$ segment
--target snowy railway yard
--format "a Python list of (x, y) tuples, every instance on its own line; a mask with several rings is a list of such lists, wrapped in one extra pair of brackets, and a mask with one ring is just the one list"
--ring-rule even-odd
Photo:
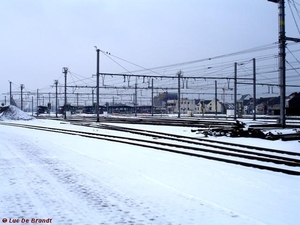
[[(0, 165), (1, 183), (0, 218), (2, 223), (95, 224), (240, 224), (299, 224), (300, 192), (300, 176), (220, 161), (162, 150), (156, 151), (155, 148), (167, 148), (171, 150), (193, 152), (180, 146), (165, 146), (148, 142), (152, 141), (170, 143), (179, 145), (178, 141), (159, 136), (162, 132), (177, 135), (177, 139), (182, 139), (180, 143), (188, 148), (200, 148), (196, 143), (181, 142), (188, 141), (215, 140), (214, 146), (201, 145), (201, 150), (218, 151), (218, 157), (300, 172), (300, 141), (265, 140), (256, 138), (208, 137), (193, 131), (191, 127), (168, 126), (157, 126), (132, 124), (91, 123), (84, 126), (74, 125), (69, 122), (43, 119), (22, 120), (28, 118), (18, 111), (14, 116), (21, 120), (8, 120), (0, 121)], [(219, 152), (227, 152), (226, 148), (233, 148), (219, 142), (234, 143), (237, 150), (241, 150), (241, 144), (280, 151), (271, 153), (254, 149), (243, 149), (243, 151), (252, 151), (284, 158), (291, 165), (246, 158), (223, 155)], [(30, 125), (82, 132), (71, 134), (25, 128)], [(133, 143), (124, 143), (128, 138), (144, 140), (144, 147), (136, 140), (129, 140)], [(192, 153), (216, 157), (213, 152)], [(84, 136), (88, 131), (90, 136), (100, 134), (101, 139)], [(134, 133), (134, 129), (146, 131), (142, 134)], [(156, 136), (146, 135), (147, 131), (154, 131)], [(296, 153), (290, 155), (282, 152)], [(267, 158), (264, 154), (258, 157)], [(187, 138), (178, 138), (183, 135)]]

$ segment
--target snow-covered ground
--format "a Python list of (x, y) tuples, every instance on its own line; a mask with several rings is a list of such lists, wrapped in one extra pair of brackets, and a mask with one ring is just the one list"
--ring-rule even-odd
[[(86, 138), (1, 125), (0, 121), (0, 174), (1, 178), (0, 193), (0, 218), (2, 222), (10, 223), (14, 218), (19, 224), (28, 219), (29, 223), (34, 223), (42, 219), (46, 222), (54, 224), (199, 224), (207, 225), (224, 224), (228, 225), (237, 224), (267, 224), (276, 225), (300, 223), (299, 211), (300, 205), (300, 177), (218, 162), (123, 144)], [(287, 148), (300, 151), (300, 143), (296, 141), (290, 142), (270, 141), (251, 139), (251, 143), (282, 149)], [(75, 129), (84, 129), (97, 132), (96, 128), (78, 127), (65, 123), (47, 120), (31, 120), (21, 122), (26, 123)], [(165, 131), (170, 131), (181, 134), (197, 136), (187, 128), (164, 127)], [(245, 143), (245, 139), (230, 139), (233, 141)], [(151, 129), (161, 129), (159, 126)], [(150, 129), (149, 125), (144, 127)]]

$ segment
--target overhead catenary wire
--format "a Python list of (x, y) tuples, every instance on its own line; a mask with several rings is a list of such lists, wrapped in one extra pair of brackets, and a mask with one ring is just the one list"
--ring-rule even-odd
[[(184, 88), (191, 92), (196, 90), (200, 92), (204, 91), (208, 92), (214, 88), (213, 83), (210, 83), (212, 79), (217, 79), (220, 85), (224, 85), (233, 80), (233, 68), (234, 62), (238, 62), (239, 66), (238, 71), (238, 79), (243, 78), (252, 79), (252, 66), (251, 61), (254, 56), (257, 61), (257, 82), (276, 86), (278, 83), (278, 52), (277, 54), (278, 42), (234, 53), (227, 54), (214, 57), (190, 61), (147, 69), (143, 67), (117, 56), (105, 54), (107, 58), (118, 64), (121, 68), (126, 71), (123, 75), (130, 77), (136, 77), (138, 83), (138, 87), (146, 91), (148, 77), (149, 79), (153, 76), (155, 87), (167, 90), (166, 86), (175, 87), (177, 82), (175, 78), (176, 71), (180, 68), (185, 72), (184, 76), (189, 85)], [(116, 91), (131, 94), (133, 85), (130, 81), (125, 83), (122, 76), (118, 76), (111, 73), (103, 74), (105, 77), (105, 84), (100, 88), (107, 93), (111, 93), (112, 96), (117, 94)], [(294, 49), (296, 43), (288, 43), (288, 49), (287, 56), (293, 57), (293, 60), (289, 60), (287, 71), (295, 71), (293, 76), (288, 76), (288, 82), (297, 81), (299, 66), (299, 61), (297, 58), (298, 48)], [(83, 76), (69, 70), (72, 79), (68, 81), (68, 85), (89, 86), (95, 86), (95, 78), (88, 76)], [(139, 67), (140, 74), (128, 69), (117, 60)], [(244, 85), (240, 91), (251, 93), (251, 85)], [(90, 88), (86, 87), (88, 92), (91, 92)], [(75, 91), (78, 93), (80, 88)]]
[[(288, 4), (293, 18), (295, 24), (299, 34), (300, 34), (300, 30), (297, 22), (293, 11), (291, 5), (291, 0), (288, 0)], [(299, 17), (299, 14), (298, 15)]]

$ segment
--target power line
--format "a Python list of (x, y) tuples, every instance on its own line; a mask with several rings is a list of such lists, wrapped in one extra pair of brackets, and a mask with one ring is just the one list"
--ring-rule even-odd
[[(288, 0), (289, 7), (294, 21), (296, 26), (299, 33), (300, 35), (300, 32), (297, 22), (295, 18), (294, 13), (291, 7), (290, 2), (292, 1)], [(298, 15), (299, 17), (299, 14)]]
[[(136, 64), (129, 61), (113, 55), (109, 53), (109, 55), (110, 55), (118, 59), (136, 66), (142, 68), (142, 70), (128, 71), (127, 69), (123, 68), (127, 72), (131, 74), (139, 72), (149, 71), (156, 74), (161, 75), (161, 74), (156, 72), (155, 70), (161, 69), (165, 69), (175, 67), (183, 66), (202, 62), (215, 60), (216, 59), (226, 58), (227, 57), (234, 56), (251, 53), (261, 51), (273, 49), (277, 47), (278, 41), (274, 43), (265, 45), (248, 49), (232, 53), (217, 56), (213, 57), (200, 59), (191, 61), (184, 62), (173, 64), (161, 66), (150, 68), (146, 68)], [(102, 53), (103, 53), (107, 56), (107, 52), (102, 51)], [(115, 59), (114, 62), (116, 62)]]
[(286, 61), (292, 68), (293, 70), (294, 68), (295, 72), (299, 74), (300, 76), (300, 73), (289, 63), (286, 59)]
[(300, 62), (290, 50), (288, 47), (286, 47), (287, 49), (290, 53), (296, 60), (300, 65)]

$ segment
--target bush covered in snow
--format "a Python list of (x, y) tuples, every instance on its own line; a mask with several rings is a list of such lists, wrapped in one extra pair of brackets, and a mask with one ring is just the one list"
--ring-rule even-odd
[(33, 118), (34, 117), (30, 116), (18, 108), (18, 107), (11, 105), (7, 106), (5, 106), (0, 108), (0, 121), (13, 120), (32, 120)]

